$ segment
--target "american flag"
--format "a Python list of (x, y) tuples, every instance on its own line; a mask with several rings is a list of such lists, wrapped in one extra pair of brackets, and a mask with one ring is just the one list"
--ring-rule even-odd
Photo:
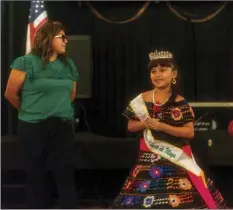
[(26, 50), (26, 54), (28, 54), (31, 50), (34, 38), (35, 35), (37, 31), (44, 23), (48, 21), (47, 13), (45, 9), (44, 2), (45, 1), (37, 0), (33, 0), (32, 2), (31, 0), (31, 5), (29, 17), (29, 21), (27, 31)]

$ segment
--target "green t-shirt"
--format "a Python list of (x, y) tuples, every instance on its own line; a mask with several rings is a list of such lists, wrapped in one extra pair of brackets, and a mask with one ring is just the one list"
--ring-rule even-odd
[(11, 69), (17, 69), (26, 72), (25, 80), (20, 93), (21, 101), (21, 105), (19, 110), (18, 119), (28, 122), (37, 122), (52, 116), (59, 117), (67, 119), (73, 119), (74, 115), (72, 104), (70, 97), (72, 90), (73, 85), (73, 81), (77, 81), (79, 78), (79, 74), (75, 65), (71, 58), (67, 58), (67, 64), (63, 63), (58, 57), (55, 61), (48, 63), (44, 68), (42, 64), (42, 60), (39, 56), (30, 54), (15, 59), (11, 66)]

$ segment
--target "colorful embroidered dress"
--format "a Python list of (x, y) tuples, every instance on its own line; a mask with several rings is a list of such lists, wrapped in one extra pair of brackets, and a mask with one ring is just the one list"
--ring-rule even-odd
[[(195, 175), (193, 173), (161, 156), (152, 151), (145, 140), (145, 136), (141, 135), (140, 142), (140, 148), (136, 163), (132, 168), (129, 175), (126, 179), (120, 193), (113, 202), (112, 208), (131, 208), (135, 209), (142, 208), (158, 208), (162, 209), (177, 208), (193, 208), (197, 209), (202, 208), (227, 208), (224, 200), (219, 191), (215, 187), (213, 181), (208, 178), (205, 178), (205, 184), (202, 179), (202, 178)], [(172, 96), (168, 102), (161, 107), (157, 107), (151, 102), (143, 102), (150, 116), (158, 118), (163, 122), (175, 126), (181, 126), (186, 123), (194, 121), (194, 117), (193, 110), (185, 100), (177, 102), (174, 101), (175, 96)], [(168, 143), (176, 148), (178, 147), (183, 152), (190, 157), (192, 157), (192, 153), (189, 144), (189, 140), (175, 137), (162, 132), (154, 131), (150, 131), (153, 137)], [(140, 120), (130, 104), (123, 114), (129, 119)], [(168, 155), (170, 150), (167, 150)]]

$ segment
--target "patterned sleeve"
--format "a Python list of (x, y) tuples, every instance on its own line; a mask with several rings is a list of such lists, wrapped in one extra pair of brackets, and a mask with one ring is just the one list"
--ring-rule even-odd
[(184, 100), (180, 102), (175, 102), (164, 111), (162, 116), (161, 121), (162, 122), (175, 126), (181, 126), (189, 122), (194, 122), (195, 118), (193, 110), (191, 106)]
[(187, 103), (181, 107), (181, 110), (183, 118), (183, 123), (194, 122), (195, 118), (194, 112), (191, 106)]
[(136, 115), (133, 110), (130, 106), (129, 104), (125, 109), (123, 113), (122, 112), (123, 116), (124, 116), (130, 120), (139, 120), (139, 119)]

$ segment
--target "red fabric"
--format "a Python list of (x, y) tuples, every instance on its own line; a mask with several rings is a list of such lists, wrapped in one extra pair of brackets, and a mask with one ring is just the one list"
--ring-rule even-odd
[(228, 128), (228, 132), (232, 137), (233, 135), (233, 120), (231, 121), (230, 122)]
[(140, 141), (140, 150), (141, 150), (145, 151), (150, 152), (150, 151), (145, 142), (144, 138), (141, 138)]
[[(209, 189), (205, 187), (205, 186), (201, 177), (199, 177), (188, 171), (187, 170), (188, 175), (192, 182), (195, 187), (202, 197), (206, 204), (210, 209), (217, 209), (217, 207), (213, 198), (209, 191)], [(150, 152), (150, 151), (145, 142), (144, 138), (141, 138), (140, 141), (140, 150), (141, 150), (145, 151)], [(182, 150), (190, 157), (192, 157), (192, 151), (189, 145), (186, 145), (182, 147)]]
[[(197, 176), (192, 173), (188, 171), (187, 172), (193, 184), (196, 188), (198, 192), (199, 192), (206, 204), (210, 209), (217, 209), (217, 207), (213, 198), (209, 191), (209, 189), (205, 187), (205, 186), (201, 177)], [(186, 145), (182, 147), (182, 150), (190, 157), (192, 157), (192, 153), (191, 149), (189, 145)]]

